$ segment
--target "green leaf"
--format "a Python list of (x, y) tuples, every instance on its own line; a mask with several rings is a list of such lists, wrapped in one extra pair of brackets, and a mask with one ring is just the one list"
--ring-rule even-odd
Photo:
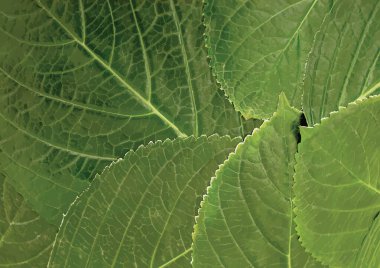
[(370, 229), (365, 239), (357, 258), (356, 257), (356, 262), (354, 267), (361, 267), (365, 268), (374, 267), (379, 267), (380, 246), (379, 248), (380, 242), (380, 218), (378, 213), (376, 217), (373, 221), (373, 224)]
[(380, 33), (378, 23), (380, 19), (380, 1), (369, 0), (343, 0), (345, 1), (335, 1), (331, 12), (324, 21), (314, 43), (312, 52), (309, 58), (304, 87), (303, 106), (308, 123), (312, 125), (320, 122), (321, 118), (328, 116), (330, 112), (338, 110), (339, 106), (346, 106), (348, 103), (375, 93), (380, 86)]
[(279, 92), (285, 91), (287, 97), (294, 106), (301, 107), (302, 89), (302, 83), (307, 57), (313, 44), (314, 37), (324, 18), (331, 8), (331, 1), (303, 0), (280, 0), (273, 3), (263, 0), (250, 0), (246, 1), (232, 0), (207, 0), (205, 8), (206, 42), (213, 70), (226, 93), (237, 109), (247, 118), (269, 118), (276, 109)]
[(65, 217), (56, 240), (51, 258), (49, 267), (75, 266), (80, 267), (165, 267), (175, 263), (175, 267), (190, 267), (191, 234), (193, 229), (195, 215), (202, 196), (209, 182), (210, 178), (219, 165), (236, 146), (240, 139), (234, 139), (214, 135), (207, 137), (167, 140), (163, 142), (151, 143), (145, 147), (140, 147), (136, 152), (130, 151), (123, 160), (118, 161), (105, 170), (103, 174), (95, 178), (88, 191), (84, 192), (70, 208), (68, 213)]
[(22, 196), (16, 192), (9, 182), (9, 179), (0, 173), (0, 267), (45, 267), (48, 261), (50, 251), (51, 251), (57, 228), (49, 224), (45, 221), (27, 205)]
[(294, 157), (297, 147), (297, 137), (300, 112), (290, 107), (282, 94), (278, 110), (269, 121), (265, 122), (259, 130), (253, 132), (252, 136), (248, 136), (243, 143), (239, 144), (236, 150), (220, 168), (216, 173), (216, 177), (212, 181), (200, 209), (193, 237), (193, 267), (320, 267), (304, 250), (299, 242), (294, 228), (292, 206), (292, 195), (293, 173), (295, 161)]
[[(379, 175), (380, 165), (380, 142), (379, 138), (380, 124), (380, 95), (351, 104), (347, 108), (343, 108), (338, 112), (332, 113), (330, 117), (324, 120), (313, 128), (303, 128), (301, 132), (302, 139), (297, 157), (294, 192), (295, 196), (297, 230), (301, 237), (303, 245), (317, 258), (327, 264), (347, 267), (354, 264), (357, 256), (370, 256), (369, 248), (375, 245), (369, 245), (367, 241), (375, 241), (380, 239), (378, 230), (370, 230), (372, 225), (378, 228), (379, 223), (373, 223), (380, 210), (380, 179)], [(375, 259), (361, 260), (358, 261), (372, 265), (366, 267), (379, 267), (380, 263), (379, 255), (372, 255)], [(365, 238), (367, 242), (363, 242)]]
[(202, 40), (201, 0), (181, 2), (171, 1), (69, 1), (37, 0), (31, 1), (1, 0), (0, 8), (0, 169), (10, 177), (10, 181), (37, 211), (50, 222), (58, 224), (63, 213), (78, 193), (85, 189), (92, 178), (112, 161), (122, 156), (129, 150), (153, 140), (204, 134), (229, 134), (233, 136), (243, 135), (244, 125), (236, 112), (217, 87), (211, 77)]

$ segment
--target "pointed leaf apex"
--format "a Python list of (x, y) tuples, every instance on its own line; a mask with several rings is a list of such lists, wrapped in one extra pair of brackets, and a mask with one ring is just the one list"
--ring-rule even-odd
[(281, 92), (279, 96), (278, 106), (278, 110), (282, 110), (291, 108), (290, 104), (284, 92)]

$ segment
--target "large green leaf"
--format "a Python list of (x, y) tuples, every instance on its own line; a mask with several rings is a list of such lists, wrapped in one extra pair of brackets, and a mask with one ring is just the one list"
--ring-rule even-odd
[(193, 267), (316, 267), (321, 266), (304, 251), (299, 242), (294, 228), (292, 206), (292, 195), (293, 173), (295, 161), (294, 157), (297, 149), (297, 137), (300, 112), (290, 107), (283, 95), (280, 101), (279, 108), (270, 121), (265, 122), (259, 130), (253, 132), (252, 136), (248, 136), (243, 143), (239, 144), (236, 150), (216, 173), (216, 177), (212, 181), (201, 207), (195, 228), (193, 250)]
[(339, 106), (346, 106), (348, 103), (375, 93), (380, 86), (380, 32), (378, 23), (380, 19), (380, 0), (343, 0), (335, 1), (331, 12), (325, 19), (313, 45), (313, 50), (309, 58), (304, 87), (303, 106), (307, 120), (310, 125), (320, 122), (321, 118), (328, 116), (330, 112), (337, 111)]
[(113, 164), (101, 175), (96, 177), (90, 187), (70, 208), (68, 213), (65, 217), (56, 240), (50, 262), (50, 267), (154, 267), (174, 265), (174, 267), (185, 267), (190, 266), (191, 235), (193, 228), (195, 215), (202, 196), (213, 173), (235, 147), (240, 140), (214, 135), (207, 137), (167, 140), (163, 142), (152, 143), (145, 147), (141, 147), (135, 152), (131, 151), (121, 160)]
[(301, 107), (302, 90), (301, 86), (304, 74), (307, 57), (321, 23), (331, 9), (332, 1), (302, 0), (278, 0), (274, 2), (266, 0), (207, 0), (205, 8), (206, 44), (209, 48), (208, 52), (211, 59), (211, 65), (219, 81), (236, 108), (247, 118), (255, 117), (262, 118), (269, 118), (276, 109), (279, 92), (285, 91), (288, 98), (293, 105)]
[(27, 268), (34, 267), (45, 267), (48, 261), (49, 255), (52, 248), (57, 228), (49, 224), (45, 221), (27, 205), (22, 196), (16, 192), (9, 182), (9, 179), (0, 173), (0, 267), (23, 267)]
[[(301, 128), (301, 142), (297, 159), (294, 190), (295, 196), (297, 230), (301, 237), (302, 243), (312, 254), (325, 263), (342, 267), (346, 267), (355, 263), (355, 258), (362, 258), (371, 257), (370, 248), (376, 246), (375, 241), (379, 241), (379, 223), (373, 223), (380, 210), (380, 142), (379, 138), (380, 126), (380, 95), (350, 105), (336, 113), (332, 113), (330, 117), (313, 128)], [(358, 262), (369, 264), (355, 267), (380, 267), (380, 255), (372, 254), (373, 259), (359, 259)], [(375, 251), (379, 249), (371, 248)]]
[(76, 195), (89, 184), (77, 179), (88, 180), (112, 161), (122, 156), (130, 149), (151, 141), (170, 137), (218, 133), (236, 136), (242, 134), (243, 125), (238, 115), (217, 88), (210, 75), (202, 40), (201, 1), (101, 1), (71, 0), (67, 1), (39, 0), (1, 0), (0, 5), (0, 155), (1, 169), (11, 178), (11, 182), (37, 211), (51, 222), (58, 223), (62, 214)]

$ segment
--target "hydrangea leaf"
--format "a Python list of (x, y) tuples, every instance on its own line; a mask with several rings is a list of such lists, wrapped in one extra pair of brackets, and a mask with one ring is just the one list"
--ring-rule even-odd
[(220, 168), (217, 172), (202, 203), (193, 237), (193, 267), (322, 267), (301, 247), (294, 227), (292, 205), (292, 187), (300, 112), (290, 107), (282, 94), (278, 111), (256, 131), (237, 146), (236, 150)]
[(377, 215), (373, 222), (373, 224), (370, 229), (361, 247), (361, 249), (356, 259), (356, 263), (355, 263), (354, 267), (359, 267), (368, 268), (373, 267), (375, 268), (379, 266), (380, 246), (380, 217)]
[(345, 106), (350, 102), (377, 93), (380, 86), (380, 33), (378, 23), (380, 19), (380, 2), (371, 0), (346, 0), (342, 1), (335, 1), (331, 12), (324, 21), (314, 43), (312, 52), (309, 58), (304, 87), (303, 106), (306, 118), (310, 126), (320, 122), (321, 118), (328, 116), (330, 112), (338, 110), (339, 106)]
[(23, 267), (27, 268), (32, 267), (45, 267), (48, 261), (50, 253), (57, 230), (55, 226), (49, 224), (28, 206), (22, 196), (16, 192), (6, 176), (0, 173), (0, 267), (10, 267), (19, 268)]
[(314, 37), (324, 18), (331, 10), (331, 1), (303, 0), (281, 0), (274, 3), (266, 0), (250, 0), (246, 1), (234, 0), (207, 0), (205, 8), (206, 42), (213, 70), (226, 93), (237, 109), (247, 118), (269, 118), (276, 109), (279, 94), (284, 91), (287, 97), (294, 106), (301, 107), (302, 83), (307, 57), (313, 44)]
[(1, 0), (0, 8), (0, 159), (2, 171), (10, 177), (10, 181), (35, 209), (50, 222), (58, 224), (62, 215), (77, 194), (87, 187), (87, 182), (113, 160), (123, 156), (128, 151), (150, 141), (181, 136), (219, 133), (240, 136), (244, 126), (238, 114), (217, 88), (211, 76), (203, 46), (201, 14), (202, 4), (200, 0), (188, 1), (97, 1), (73, 0), (66, 1), (48, 0)]
[(214, 135), (207, 137), (179, 139), (155, 143), (127, 153), (123, 160), (118, 161), (105, 170), (103, 174), (95, 178), (88, 191), (84, 192), (69, 209), (68, 213), (65, 217), (57, 237), (48, 267), (76, 266), (81, 267), (166, 267), (172, 265), (176, 267), (190, 267), (191, 238), (195, 215), (202, 197), (213, 173), (235, 147), (240, 140), (239, 138), (232, 139), (226, 136), (222, 137)]
[[(329, 118), (323, 120), (313, 128), (301, 128), (301, 142), (297, 159), (294, 190), (295, 194), (295, 206), (297, 229), (303, 244), (316, 258), (330, 265), (342, 267), (379, 267), (380, 259), (378, 254), (370, 254), (370, 250), (376, 251), (375, 244), (368, 244), (379, 240), (379, 223), (374, 221), (380, 210), (380, 142), (379, 138), (380, 124), (380, 96), (376, 96), (351, 104), (337, 112), (332, 113)], [(353, 266), (357, 257), (359, 262), (370, 265)], [(373, 258), (365, 260), (367, 256)]]

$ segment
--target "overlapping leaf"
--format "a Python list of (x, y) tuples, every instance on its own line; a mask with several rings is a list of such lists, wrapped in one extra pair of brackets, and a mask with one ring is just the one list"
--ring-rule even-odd
[(194, 234), (193, 267), (321, 267), (301, 246), (294, 229), (292, 205), (292, 188), (295, 159), (294, 158), (297, 147), (297, 137), (300, 112), (289, 107), (284, 95), (280, 101), (279, 110), (275, 113), (270, 121), (263, 124), (259, 130), (253, 132), (252, 136), (248, 136), (243, 143), (238, 145), (236, 150), (216, 173), (216, 178), (212, 181), (201, 207)]
[(106, 1), (6, 0), (0, 2), (0, 159), (2, 171), (10, 175), (11, 181), (36, 210), (51, 222), (58, 223), (62, 214), (74, 197), (89, 184), (77, 179), (88, 180), (113, 160), (124, 155), (127, 150), (152, 140), (213, 133), (241, 135), (242, 124), (238, 115), (220, 93), (211, 78), (202, 41), (201, 0), (183, 2), (169, 1)]
[(352, 101), (375, 93), (379, 87), (379, 64), (380, 32), (377, 22), (380, 18), (380, 3), (375, 0), (333, 0), (329, 1), (305, 0), (279, 1), (273, 2), (252, 0), (246, 1), (206, 0), (205, 16), (207, 44), (212, 62), (211, 66), (226, 93), (235, 106), (246, 117), (268, 118), (275, 109), (279, 92), (284, 91), (291, 103), (297, 107), (303, 106), (309, 124), (317, 123), (323, 117)]
[[(297, 230), (305, 247), (317, 258), (328, 264), (342, 267), (379, 267), (380, 263), (378, 252), (379, 230), (378, 216), (380, 209), (380, 142), (379, 138), (380, 124), (380, 95), (350, 105), (337, 113), (332, 113), (329, 119), (322, 120), (321, 124), (313, 128), (303, 128), (301, 132), (301, 142), (297, 159), (294, 191), (295, 197)], [(354, 266), (355, 262), (359, 263), (358, 266)]]
[(65, 217), (56, 240), (49, 267), (75, 266), (80, 267), (163, 267), (175, 263), (175, 267), (188, 267), (190, 263), (191, 235), (194, 222), (194, 217), (203, 194), (213, 173), (241, 139), (231, 139), (214, 135), (207, 137), (167, 140), (139, 148), (136, 152), (130, 151), (124, 158), (107, 168), (103, 174), (96, 177), (89, 189), (73, 204)]
[(330, 112), (337, 111), (339, 106), (346, 106), (348, 103), (375, 93), (380, 86), (380, 33), (378, 21), (380, 20), (380, 2), (376, 0), (346, 0), (342, 1), (334, 1), (331, 13), (325, 19), (313, 45), (313, 50), (309, 58), (304, 87), (303, 106), (309, 126), (320, 122), (321, 118), (328, 116)]
[(331, 8), (331, 1), (302, 0), (280, 1), (271, 2), (266, 0), (233, 1), (229, 0), (206, 0), (205, 12), (206, 38), (213, 69), (224, 90), (235, 106), (246, 117), (269, 118), (276, 109), (278, 95), (283, 91), (294, 106), (301, 107), (301, 100), (302, 92), (301, 83), (303, 78), (306, 60), (313, 43), (314, 37), (324, 18)]
[(21, 195), (17, 193), (6, 177), (0, 173), (0, 267), (23, 267), (27, 268), (34, 267), (45, 267), (48, 261), (49, 256), (57, 230), (55, 226), (50, 225), (29, 207)]

